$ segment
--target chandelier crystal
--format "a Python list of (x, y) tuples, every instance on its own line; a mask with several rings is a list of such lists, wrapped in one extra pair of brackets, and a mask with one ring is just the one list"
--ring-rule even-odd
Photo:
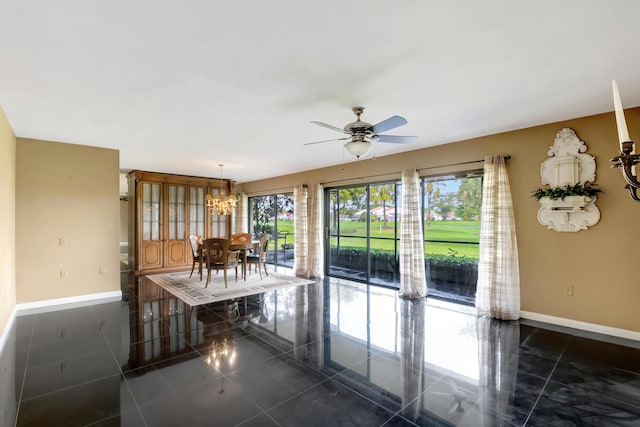
[(237, 205), (237, 198), (232, 195), (225, 195), (225, 192), (223, 188), (223, 181), (222, 172), (223, 164), (219, 162), (220, 172), (220, 190), (218, 194), (213, 195), (207, 194), (205, 201), (210, 215), (230, 215)]

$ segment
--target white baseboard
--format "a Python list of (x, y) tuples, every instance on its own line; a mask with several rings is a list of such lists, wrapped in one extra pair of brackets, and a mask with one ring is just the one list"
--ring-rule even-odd
[(32, 314), (61, 310), (70, 308), (86, 306), (122, 300), (122, 290), (114, 291), (68, 297), (56, 299), (46, 300), (17, 304), (16, 309), (18, 316)]
[(520, 311), (521, 318), (569, 328), (581, 330), (604, 335), (626, 339), (640, 342), (640, 332), (601, 325), (553, 316), (525, 311)]
[(0, 355), (2, 355), (7, 341), (12, 330), (16, 317), (17, 310), (15, 306), (11, 313), (9, 318), (0, 338)]
[(17, 316), (41, 313), (66, 309), (70, 308), (86, 306), (122, 300), (122, 291), (107, 292), (48, 300), (17, 304), (14, 306), (6, 325), (0, 336), (0, 355), (2, 354), (10, 333), (11, 333)]

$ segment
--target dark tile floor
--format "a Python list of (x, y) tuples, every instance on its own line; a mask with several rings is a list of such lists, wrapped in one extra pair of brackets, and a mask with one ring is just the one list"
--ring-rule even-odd
[(420, 301), (403, 300), (392, 290), (332, 279), (320, 283), (275, 291), (245, 299), (191, 309), (152, 285), (136, 288), (127, 302), (114, 302), (47, 313), (19, 316), (0, 360), (1, 426), (83, 426), (410, 426), (414, 425), (473, 426), (640, 426), (640, 352), (638, 343), (569, 331), (530, 322), (501, 322), (476, 317), (470, 308), (428, 298)]

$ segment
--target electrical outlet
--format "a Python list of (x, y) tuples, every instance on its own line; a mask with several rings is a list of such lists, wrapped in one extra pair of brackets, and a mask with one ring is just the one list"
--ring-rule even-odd
[(61, 270), (59, 271), (60, 279), (64, 279), (68, 278), (68, 272), (65, 270)]
[(103, 266), (100, 266), (99, 269), (99, 275), (104, 275), (106, 274), (105, 269)]
[(574, 291), (574, 289), (573, 285), (565, 285), (564, 288), (564, 294), (568, 296), (572, 296)]

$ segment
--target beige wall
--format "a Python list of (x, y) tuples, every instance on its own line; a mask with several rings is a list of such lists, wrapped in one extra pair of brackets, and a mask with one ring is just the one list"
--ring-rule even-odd
[(119, 271), (119, 152), (115, 150), (37, 140), (18, 138), (16, 144), (16, 273), (17, 303), (23, 303), (93, 294), (120, 290)]
[[(479, 138), (375, 159), (364, 160), (277, 178), (246, 183), (236, 188), (251, 195), (280, 190), (298, 183), (334, 182), (326, 185), (340, 185), (350, 182), (366, 182), (400, 177), (402, 168), (421, 168), (421, 175), (429, 175), (457, 168), (433, 168), (438, 166), (482, 159), (487, 155), (502, 153), (511, 155), (508, 166), (516, 219), (520, 264), (522, 310), (530, 312), (640, 332), (640, 317), (637, 312), (640, 301), (640, 283), (637, 253), (640, 242), (640, 203), (632, 201), (624, 187), (620, 170), (610, 168), (609, 159), (617, 154), (618, 146), (614, 113), (610, 113)], [(588, 147), (587, 153), (597, 158), (596, 182), (603, 191), (597, 202), (601, 215), (600, 222), (588, 230), (575, 233), (559, 233), (539, 224), (536, 216), (539, 205), (530, 193), (541, 185), (540, 164), (548, 158), (547, 151), (552, 144), (556, 133), (564, 127), (572, 127)], [(631, 136), (640, 136), (640, 108), (626, 111)], [(574, 296), (565, 296), (563, 290), (567, 284), (574, 285)], [(474, 164), (465, 168), (477, 168), (478, 164)]]
[(16, 171), (15, 167), (16, 149), (16, 138), (1, 107), (0, 110), (0, 336), (5, 329), (16, 303), (15, 245), (15, 198)]

